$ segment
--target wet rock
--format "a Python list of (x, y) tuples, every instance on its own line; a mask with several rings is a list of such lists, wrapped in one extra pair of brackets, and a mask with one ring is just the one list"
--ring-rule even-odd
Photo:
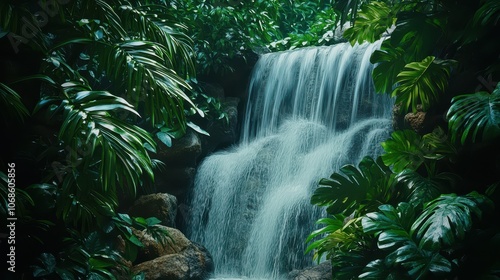
[(191, 166), (196, 166), (198, 157), (199, 157), (202, 151), (201, 140), (197, 133), (189, 129), (184, 136), (178, 139), (173, 139), (172, 147), (168, 147), (164, 144), (158, 141), (157, 149), (157, 153), (151, 156), (161, 161), (168, 167)]
[(147, 218), (150, 217), (155, 217), (162, 221), (162, 225), (174, 227), (175, 226), (175, 222), (177, 210), (177, 198), (171, 194), (165, 193), (156, 193), (152, 194), (144, 195), (138, 198), (131, 207), (128, 212), (130, 216)]
[(134, 235), (136, 235), (143, 245), (139, 250), (136, 262), (142, 262), (149, 261), (162, 256), (167, 255), (180, 253), (192, 244), (180, 230), (171, 227), (159, 226), (163, 229), (168, 233), (162, 240), (158, 240), (150, 234), (144, 231), (133, 230)]
[(326, 261), (314, 266), (301, 270), (294, 270), (288, 274), (288, 279), (293, 280), (332, 280), (332, 267), (330, 261)]
[(172, 168), (163, 170), (155, 177), (155, 181), (156, 191), (169, 193), (175, 196), (182, 201), (190, 191), (193, 185), (196, 172), (196, 168), (192, 167), (181, 167), (177, 168)]
[(171, 280), (201, 280), (208, 279), (214, 269), (214, 265), (211, 256), (205, 248), (200, 245), (192, 243), (180, 252), (175, 254), (170, 254), (159, 257), (152, 260), (143, 262), (131, 268), (133, 273), (144, 273), (145, 279), (152, 280), (160, 279)]

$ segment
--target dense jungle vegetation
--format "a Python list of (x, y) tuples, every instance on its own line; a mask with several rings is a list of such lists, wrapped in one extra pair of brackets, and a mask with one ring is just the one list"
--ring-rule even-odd
[[(336, 43), (335, 29), (345, 25), (344, 39), (352, 44), (383, 39), (382, 47), (370, 57), (375, 66), (373, 78), (377, 92), (395, 97), (399, 115), (423, 112), (430, 116), (424, 130), (415, 131), (402, 123), (382, 145), (385, 152), (377, 159), (368, 158), (344, 167), (329, 178), (322, 179), (310, 202), (326, 209), (328, 216), (318, 221), (323, 227), (311, 233), (309, 250), (314, 250), (317, 258), (325, 257), (333, 264), (333, 279), (496, 279), (500, 277), (500, 235), (499, 230), (500, 134), (499, 35), (500, 3), (496, 0), (462, 1), (441, 0), (375, 1), (282, 1), (188, 0), (170, 1), (80, 0), (20, 1), (8, 0), (0, 2), (0, 40), (1, 44), (0, 109), (4, 142), (1, 159), (0, 211), (5, 222), (9, 214), (9, 180), (15, 179), (17, 274), (22, 279), (40, 278), (47, 279), (143, 279), (142, 275), (131, 275), (124, 263), (135, 259), (141, 243), (132, 232), (132, 228), (150, 231), (161, 240), (169, 234), (157, 227), (159, 220), (153, 217), (131, 217), (121, 212), (120, 201), (152, 190), (155, 171), (163, 164), (151, 158), (158, 145), (170, 145), (190, 128), (205, 134), (199, 120), (205, 118), (223, 121), (225, 116), (218, 101), (198, 91), (198, 80), (220, 78), (234, 70), (234, 61), (245, 61), (257, 53)], [(120, 236), (125, 242), (125, 250), (119, 250), (116, 240)]]

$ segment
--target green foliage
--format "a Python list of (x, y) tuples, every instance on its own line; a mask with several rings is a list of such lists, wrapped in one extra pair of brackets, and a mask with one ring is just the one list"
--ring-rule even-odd
[(460, 241), (464, 239), (466, 232), (470, 231), (473, 225), (473, 218), (481, 218), (483, 212), (483, 208), (488, 211), (493, 208), (492, 202), (486, 197), (475, 192), (462, 196), (458, 196), (454, 194), (443, 195), (426, 205), (423, 212), (414, 223), (412, 226), (412, 231), (419, 242), (419, 247), (427, 250), (438, 251), (443, 249), (450, 248)]
[(7, 122), (12, 118), (17, 122), (22, 123), (25, 118), (29, 116), (28, 110), (22, 102), (20, 96), (16, 92), (6, 85), (0, 82), (0, 100), (1, 116), (2, 120), (8, 124)]
[[(364, 233), (376, 235), (377, 239), (377, 248), (387, 252), (386, 258), (376, 260), (367, 266), (366, 272), (362, 274), (359, 278), (377, 278), (376, 275), (391, 273), (397, 273), (398, 271), (390, 271), (402, 266), (410, 279), (422, 279), (432, 274), (445, 276), (451, 272), (453, 267), (452, 263), (456, 261), (440, 253), (445, 249), (451, 250), (465, 238), (467, 232), (471, 230), (473, 223), (471, 212), (480, 219), (482, 212), (482, 208), (489, 210), (491, 202), (484, 196), (474, 192), (464, 196), (458, 196), (454, 194), (443, 195), (427, 204), (421, 214), (417, 215), (416, 210), (413, 205), (403, 202), (398, 204), (397, 208), (390, 205), (381, 205), (378, 212), (368, 213), (362, 220)], [(380, 263), (386, 264), (381, 267)]]
[(371, 56), (370, 61), (371, 63), (376, 65), (372, 73), (375, 89), (379, 93), (393, 93), (393, 87), (396, 82), (396, 78), (406, 64), (404, 57), (405, 50), (400, 47), (393, 47), (390, 42), (390, 40), (383, 41), (380, 49), (375, 51)]
[(397, 130), (392, 133), (390, 138), (380, 144), (384, 149), (385, 153), (381, 156), (384, 162), (387, 166), (391, 166), (395, 173), (399, 173), (406, 169), (417, 170), (423, 163), (430, 174), (434, 174), (435, 169), (434, 165), (436, 161), (444, 159), (452, 160), (457, 152), (454, 146), (450, 143), (448, 138), (444, 133), (442, 129), (438, 128), (431, 133), (421, 136), (412, 130)]
[(434, 59), (435, 57), (430, 56), (419, 62), (413, 62), (405, 65), (404, 69), (396, 77), (397, 86), (392, 93), (392, 96), (396, 96), (396, 103), (401, 103), (403, 111), (407, 111), (411, 107), (413, 112), (417, 112), (417, 105), (422, 105), (422, 110), (426, 111), (429, 109), (430, 105), (435, 103), (439, 98), (439, 95), (443, 93), (447, 87), (452, 61), (446, 60), (442, 61)]
[[(376, 92), (391, 94), (402, 107), (402, 114), (420, 109), (426, 113), (426, 124), (433, 132), (422, 135), (400, 127), (382, 145), (384, 152), (381, 156), (380, 168), (388, 171), (378, 175), (350, 165), (343, 167), (328, 179), (323, 179), (310, 202), (326, 208), (328, 215), (335, 215), (332, 221), (321, 220), (326, 226), (313, 232), (307, 240), (310, 244), (308, 250), (315, 250), (315, 256), (324, 255), (333, 265), (333, 279), (461, 279), (498, 277), (498, 264), (496, 256), (489, 248), (498, 248), (495, 241), (500, 226), (495, 218), (498, 204), (498, 161), (499, 153), (494, 140), (499, 138), (498, 97), (500, 88), (497, 84), (499, 61), (494, 59), (498, 54), (499, 44), (490, 39), (498, 32), (499, 7), (497, 1), (460, 2), (445, 1), (338, 1), (333, 5), (341, 24), (350, 21), (351, 27), (343, 34), (352, 44), (383, 39), (380, 49), (371, 54), (371, 62), (376, 65), (372, 74)], [(342, 219), (360, 221), (363, 232), (356, 231), (355, 238), (337, 238), (345, 225)], [(365, 207), (371, 203), (363, 200), (376, 189), (388, 190), (385, 202), (370, 205), (379, 207), (368, 214)], [(478, 79), (487, 90), (469, 94), (462, 92), (474, 92), (473, 85)], [(448, 127), (438, 117), (447, 116)], [(374, 178), (388, 185), (372, 184)], [(339, 250), (348, 244), (359, 244)], [(389, 36), (382, 35), (390, 27)], [(480, 158), (475, 153), (486, 155)]]
[[(155, 143), (151, 134), (163, 130), (180, 138), (188, 127), (204, 132), (192, 119), (212, 114), (216, 101), (202, 111), (196, 107), (188, 80), (195, 77), (193, 41), (186, 33), (187, 29), (170, 11), (169, 7), (159, 1), (73, 1), (62, 4), (54, 2), (55, 15), (39, 27), (32, 12), (34, 6), (28, 1), (5, 1), (0, 4), (0, 30), (16, 52), (34, 51), (41, 60), (39, 73), (28, 77), (19, 77), (15, 83), (0, 82), (0, 104), (4, 121), (26, 122), (26, 132), (15, 136), (19, 143), (19, 150), (13, 152), (14, 160), (32, 168), (28, 173), (32, 178), (22, 178), (16, 187), (19, 240), (31, 240), (25, 245), (19, 243), (18, 252), (27, 258), (22, 267), (25, 279), (33, 277), (47, 279), (117, 279), (122, 276), (132, 278), (123, 265), (123, 261), (133, 261), (141, 244), (133, 232), (143, 230), (166, 245), (168, 234), (156, 218), (132, 218), (117, 212), (123, 197), (128, 199), (151, 186), (154, 180), (154, 168), (159, 165), (149, 157), (155, 150)], [(12, 88), (21, 88), (24, 81), (36, 81), (42, 85), (38, 92), (15, 92)], [(25, 94), (38, 97), (33, 112), (29, 112), (23, 103)], [(24, 38), (23, 28), (30, 19), (36, 26), (32, 36)], [(0, 185), (0, 198), (5, 202), (9, 191), (3, 181)], [(120, 238), (125, 242), (125, 249), (119, 251), (116, 243)], [(140, 274), (133, 279), (142, 279)]]
[(483, 91), (472, 94), (467, 94), (456, 96), (452, 99), (452, 104), (449, 109), (447, 115), (449, 122), (449, 128), (451, 135), (453, 141), (460, 140), (461, 145), (469, 141), (473, 143), (481, 141), (490, 141), (500, 136), (500, 82), (491, 94)]
[(365, 41), (374, 42), (380, 38), (382, 34), (388, 30), (394, 24), (394, 18), (393, 11), (385, 2), (376, 2), (374, 1), (362, 6), (361, 10), (357, 15), (356, 20), (354, 25), (344, 31), (344, 37), (348, 39), (352, 46), (357, 42), (361, 44)]
[(388, 203), (392, 198), (394, 187), (396, 181), (392, 173), (383, 163), (380, 156), (376, 161), (369, 157), (365, 157), (359, 164), (357, 169), (354, 165), (346, 165), (341, 168), (338, 173), (333, 173), (329, 179), (322, 179), (319, 184), (323, 186), (317, 188), (311, 198), (311, 203), (321, 206), (325, 206), (329, 214), (340, 214), (351, 215), (355, 210), (357, 214), (362, 214), (372, 210), (382, 204)]
[(405, 61), (410, 62), (420, 61), (431, 55), (433, 50), (436, 46), (436, 44), (442, 35), (442, 25), (444, 24), (443, 20), (439, 15), (437, 16), (431, 12), (426, 13), (413, 10), (409, 11), (402, 10), (397, 16), (396, 27), (390, 36), (391, 44), (402, 48), (405, 50)]

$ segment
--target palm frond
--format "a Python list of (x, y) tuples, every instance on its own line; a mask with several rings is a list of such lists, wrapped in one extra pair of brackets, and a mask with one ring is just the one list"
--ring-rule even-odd
[[(168, 49), (164, 46), (155, 42), (130, 40), (113, 45), (102, 43), (95, 50), (105, 63), (101, 66), (110, 78), (118, 83), (123, 83), (122, 87), (126, 90), (125, 95), (134, 107), (144, 106), (144, 110), (146, 115), (150, 116), (152, 124), (160, 124), (164, 123), (173, 126), (180, 124), (185, 131), (186, 122), (184, 108), (184, 102), (197, 109), (195, 105), (182, 89), (190, 89), (189, 84), (174, 71), (169, 65), (171, 65), (171, 58)], [(204, 115), (201, 110), (197, 110), (200, 115)]]
[(146, 37), (150, 41), (156, 42), (165, 46), (168, 53), (169, 63), (171, 68), (176, 69), (181, 73), (187, 75), (194, 76), (195, 67), (193, 61), (193, 51), (192, 47), (193, 43), (190, 37), (185, 34), (187, 27), (179, 23), (174, 22), (174, 19), (169, 17), (169, 12), (166, 6), (156, 5), (144, 5), (135, 7), (128, 5), (122, 5), (119, 9), (124, 29), (132, 31), (131, 37), (141, 41)]
[(3, 121), (7, 124), (12, 120), (16, 120), (17, 122), (22, 123), (25, 118), (29, 116), (29, 112), (23, 103), (20, 96), (10, 87), (0, 82), (0, 115)]
[(500, 2), (495, 0), (486, 0), (482, 6), (477, 10), (473, 18), (473, 23), (476, 25), (483, 25), (483, 26), (488, 24), (492, 21), (495, 26), (499, 22), (500, 18)]

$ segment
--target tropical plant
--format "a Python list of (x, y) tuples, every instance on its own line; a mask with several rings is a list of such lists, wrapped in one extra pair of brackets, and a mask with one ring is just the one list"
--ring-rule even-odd
[(483, 91), (472, 94), (459, 95), (454, 97), (448, 113), (449, 125), (453, 141), (460, 140), (461, 145), (467, 142), (488, 142), (500, 137), (500, 82), (492, 93)]
[[(0, 27), (4, 35), (3, 42), (10, 43), (15, 53), (35, 52), (41, 62), (37, 74), (0, 83), (0, 103), (2, 115), (7, 122), (24, 122), (30, 132), (13, 135), (19, 143), (18, 150), (12, 152), (12, 158), (2, 158), (2, 162), (20, 162), (33, 168), (28, 171), (18, 168), (16, 191), (18, 203), (18, 240), (28, 240), (18, 245), (19, 254), (24, 256), (17, 268), (26, 276), (72, 279), (86, 278), (114, 279), (114, 271), (125, 259), (133, 261), (140, 242), (132, 233), (132, 228), (149, 231), (160, 240), (165, 241), (166, 231), (156, 226), (160, 222), (154, 218), (132, 218), (117, 213), (123, 197), (131, 197), (152, 187), (155, 167), (160, 164), (149, 157), (157, 147), (152, 135), (158, 130), (170, 131), (169, 137), (181, 137), (189, 126), (204, 131), (190, 120), (195, 113), (201, 118), (206, 114), (196, 106), (188, 93), (191, 88), (187, 80), (195, 76), (192, 41), (185, 33), (185, 27), (175, 22), (167, 7), (159, 1), (94, 1), (55, 2), (47, 7), (44, 0), (38, 6), (28, 1), (5, 1), (0, 4)], [(30, 94), (22, 91), (22, 82), (39, 82), (34, 108), (26, 108), (23, 97)], [(2, 181), (0, 193), (2, 199), (9, 197), (7, 186)], [(125, 241), (126, 252), (118, 250), (116, 242), (119, 237)], [(29, 26), (33, 26), (30, 33), (24, 32)], [(30, 12), (38, 8), (44, 10), (37, 13)]]
[[(441, 279), (498, 278), (499, 261), (491, 250), (499, 248), (498, 238), (500, 226), (494, 216), (498, 214), (500, 177), (498, 179), (500, 151), (495, 144), (499, 137), (498, 74), (498, 42), (493, 43), (490, 38), (498, 29), (499, 6), (488, 0), (471, 3), (458, 3), (450, 1), (338, 1), (334, 7), (339, 15), (339, 25), (349, 21), (351, 25), (343, 35), (352, 43), (373, 42), (382, 38), (382, 46), (371, 55), (371, 62), (376, 65), (372, 74), (376, 92), (391, 94), (402, 109), (402, 114), (420, 109), (427, 114), (446, 116), (446, 121), (428, 123), (428, 133), (423, 135), (401, 126), (381, 145), (384, 149), (379, 163), (386, 179), (372, 180), (374, 173), (347, 164), (329, 178), (321, 180), (320, 185), (311, 198), (312, 203), (325, 208), (330, 216), (317, 222), (326, 226), (312, 232), (306, 242), (311, 242), (307, 250), (315, 250), (315, 256), (324, 255), (333, 265), (333, 279)], [(361, 200), (368, 193), (390, 188), (389, 196), (371, 212), (363, 210), (371, 203)], [(356, 235), (340, 235), (355, 230)], [(374, 182), (386, 182), (385, 187)], [(474, 88), (477, 80), (482, 83)]]

